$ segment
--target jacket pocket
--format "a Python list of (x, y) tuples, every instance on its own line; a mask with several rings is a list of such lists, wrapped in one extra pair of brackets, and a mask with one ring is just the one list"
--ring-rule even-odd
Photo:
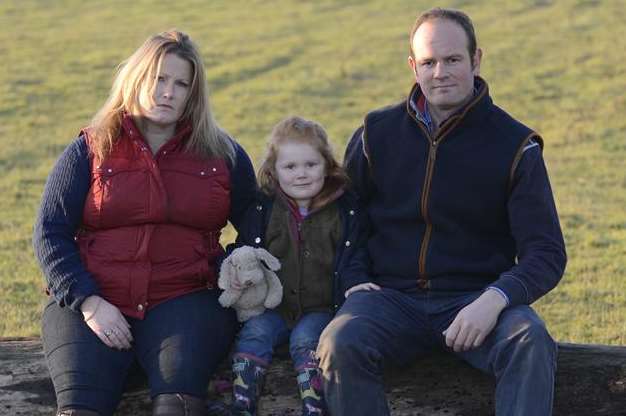
[(162, 180), (168, 196), (168, 214), (173, 222), (196, 228), (212, 230), (219, 230), (224, 227), (227, 221), (230, 209), (230, 177), (229, 172), (223, 163), (209, 162), (188, 161), (184, 163), (163, 163), (161, 170)]
[[(151, 205), (155, 202), (155, 190), (151, 183), (148, 170), (140, 167), (134, 167), (120, 166), (114, 163), (103, 164), (95, 167), (92, 173), (92, 185), (85, 204), (85, 223), (97, 228), (110, 228), (140, 223), (149, 219)], [(95, 216), (94, 221), (88, 217), (90, 213)]]

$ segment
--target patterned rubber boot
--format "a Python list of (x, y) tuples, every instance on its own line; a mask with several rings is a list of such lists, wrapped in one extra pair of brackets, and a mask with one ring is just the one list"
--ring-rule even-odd
[(231, 407), (231, 416), (255, 416), (256, 412), (257, 402), (261, 392), (266, 371), (266, 366), (257, 361), (246, 356), (236, 355), (233, 358), (232, 370), (233, 376), (233, 395)]
[(300, 396), (302, 400), (302, 416), (322, 416), (327, 414), (326, 407), (323, 396), (322, 380), (321, 371), (317, 366), (317, 363), (310, 363), (298, 369), (297, 379)]

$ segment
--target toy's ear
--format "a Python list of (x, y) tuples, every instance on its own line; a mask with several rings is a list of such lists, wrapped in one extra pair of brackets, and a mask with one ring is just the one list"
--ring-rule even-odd
[(226, 258), (222, 263), (220, 270), (218, 281), (218, 287), (223, 290), (229, 289), (231, 279), (235, 276), (236, 271), (234, 266), (230, 260), (230, 258)]
[(266, 250), (262, 248), (255, 248), (255, 254), (258, 259), (262, 260), (265, 265), (271, 270), (276, 271), (280, 269), (281, 265), (278, 259), (271, 254)]
[(264, 273), (268, 286), (267, 296), (264, 302), (264, 306), (271, 309), (277, 307), (281, 302), (283, 294), (283, 288), (281, 283), (278, 277), (273, 271), (269, 270), (265, 270)]

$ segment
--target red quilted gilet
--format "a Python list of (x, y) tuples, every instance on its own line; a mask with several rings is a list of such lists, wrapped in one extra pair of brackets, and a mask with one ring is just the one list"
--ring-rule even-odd
[(91, 186), (84, 205), (83, 224), (77, 239), (83, 261), (98, 283), (102, 296), (130, 317), (143, 318), (146, 310), (166, 300), (214, 285), (216, 280), (215, 259), (224, 251), (219, 243), (220, 230), (226, 225), (230, 208), (230, 174), (224, 159), (202, 159), (185, 151), (184, 144), (190, 132), (190, 127), (182, 127), (154, 156), (131, 117), (124, 117), (121, 134), (109, 156), (102, 162), (91, 159)]

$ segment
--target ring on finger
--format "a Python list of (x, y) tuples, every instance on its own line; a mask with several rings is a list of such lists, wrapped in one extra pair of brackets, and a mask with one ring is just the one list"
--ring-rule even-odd
[(114, 332), (114, 331), (110, 329), (106, 329), (104, 332), (104, 334), (106, 337), (110, 337)]

